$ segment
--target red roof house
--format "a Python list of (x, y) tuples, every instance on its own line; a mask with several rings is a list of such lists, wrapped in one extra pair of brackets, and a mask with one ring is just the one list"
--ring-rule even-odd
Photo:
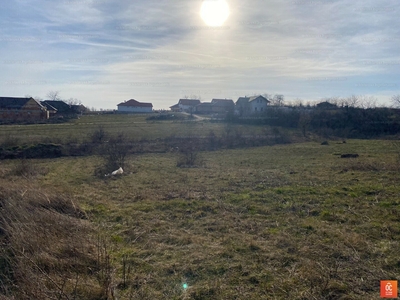
[(147, 113), (152, 112), (153, 107), (152, 103), (145, 103), (137, 101), (133, 99), (128, 100), (117, 105), (118, 109), (118, 112), (127, 113)]

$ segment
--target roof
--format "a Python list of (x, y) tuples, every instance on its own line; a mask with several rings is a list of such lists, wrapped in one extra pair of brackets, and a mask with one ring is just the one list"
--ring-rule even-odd
[(49, 111), (57, 111), (57, 109), (48, 103), (47, 103), (44, 101), (39, 102)]
[(41, 101), (42, 105), (49, 105), (54, 108), (59, 112), (61, 113), (66, 112), (70, 112), (71, 110), (71, 106), (63, 101), (59, 100), (43, 100), (45, 101)]
[(31, 97), (29, 98), (8, 97), (0, 97), (0, 108), (5, 109), (21, 109), (28, 101), (33, 100), (38, 104), (38, 106), (45, 108), (40, 104), (40, 103)]
[(204, 102), (197, 105), (197, 107), (201, 106), (199, 107), (205, 107), (212, 106), (212, 103), (210, 102)]
[(195, 106), (201, 103), (200, 100), (196, 99), (179, 99), (179, 104), (184, 105)]
[(212, 99), (212, 104), (213, 104), (217, 106), (233, 106), (234, 104), (233, 100), (231, 99)]
[(250, 102), (255, 100), (259, 98), (260, 98), (264, 99), (268, 104), (270, 101), (268, 99), (261, 95), (257, 95), (259, 96), (255, 96), (249, 97), (249, 100), (248, 101)]
[(170, 106), (171, 110), (173, 108), (179, 108), (179, 104), (174, 104), (176, 105)]
[(243, 105), (248, 103), (250, 98), (248, 97), (239, 97), (236, 103), (236, 104)]
[(152, 103), (145, 103), (139, 102), (133, 99), (131, 99), (129, 100), (121, 103), (116, 106), (120, 106), (135, 107), (153, 107)]

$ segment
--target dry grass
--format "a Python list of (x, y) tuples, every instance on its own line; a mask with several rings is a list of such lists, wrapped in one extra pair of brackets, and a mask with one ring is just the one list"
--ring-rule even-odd
[(2, 246), (0, 252), (0, 293), (7, 299), (100, 299), (104, 293), (104, 288), (98, 279), (98, 275), (102, 267), (97, 255), (98, 250), (92, 238), (94, 231), (92, 227), (86, 220), (86, 215), (73, 199), (37, 187), (22, 178), (16, 184), (2, 179), (0, 191), (0, 241)]
[[(38, 166), (45, 165), (49, 173), (31, 178), (40, 189), (67, 196), (82, 208), (84, 215), (74, 215), (73, 221), (87, 223), (81, 219), (85, 214), (109, 239), (110, 243), (94, 240), (89, 257), (97, 261), (96, 255), (101, 255), (104, 268), (96, 273), (95, 280), (87, 274), (88, 288), (104, 292), (105, 285), (110, 299), (112, 292), (120, 299), (357, 299), (377, 299), (379, 295), (379, 279), (399, 279), (400, 269), (400, 235), (399, 224), (400, 220), (398, 170), (389, 166), (397, 159), (397, 151), (389, 142), (348, 140), (346, 144), (331, 143), (327, 146), (313, 143), (207, 152), (201, 152), (204, 164), (197, 168), (178, 168), (176, 164), (178, 153), (149, 154), (128, 157), (129, 170), (117, 179), (99, 179), (92, 174), (100, 159), (95, 157), (35, 161)], [(352, 159), (340, 159), (342, 153), (359, 153), (360, 157)], [(23, 178), (15, 176), (7, 181), (25, 182)], [(12, 169), (14, 162), (3, 163), (4, 168)], [(49, 256), (44, 264), (55, 264)], [(42, 236), (43, 248), (49, 247)], [(89, 229), (82, 235), (92, 236)], [(63, 269), (69, 270), (67, 259)], [(183, 283), (188, 283), (188, 289), (183, 288)]]

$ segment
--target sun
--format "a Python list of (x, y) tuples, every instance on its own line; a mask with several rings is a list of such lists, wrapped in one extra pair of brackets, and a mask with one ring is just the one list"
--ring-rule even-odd
[(228, 17), (230, 12), (229, 7), (226, 1), (224, 0), (205, 0), (202, 4), (200, 13), (201, 17), (205, 23), (209, 26), (222, 26)]

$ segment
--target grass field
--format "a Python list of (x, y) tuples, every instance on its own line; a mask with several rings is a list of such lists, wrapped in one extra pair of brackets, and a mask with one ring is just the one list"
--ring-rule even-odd
[[(379, 279), (400, 280), (400, 226), (399, 149), (392, 141), (378, 140), (349, 140), (345, 143), (331, 142), (326, 146), (314, 142), (241, 149), (201, 152), (202, 166), (191, 168), (177, 168), (177, 153), (146, 154), (129, 156), (124, 174), (118, 178), (93, 176), (100, 157), (72, 157), (29, 161), (30, 165), (37, 171), (25, 178), (14, 173), (19, 161), (1, 161), (1, 185), (18, 190), (40, 190), (42, 194), (63, 195), (84, 212), (92, 230), (83, 230), (78, 236), (96, 249), (109, 259), (107, 266), (92, 274), (75, 272), (77, 280), (72, 280), (78, 287), (88, 281), (93, 291), (98, 291), (107, 284), (108, 293), (92, 293), (92, 299), (199, 299), (379, 299)], [(60, 299), (89, 299), (88, 293), (71, 287), (69, 297), (60, 293)], [(359, 158), (339, 158), (343, 153), (359, 153)], [(215, 126), (215, 131), (222, 130), (222, 124), (199, 124), (195, 126)], [(94, 241), (102, 236), (102, 247)]]
[[(147, 115), (88, 115), (62, 123), (56, 124), (7, 125), (2, 125), (2, 129), (0, 132), (0, 141), (9, 140), (16, 144), (45, 142), (62, 143), (73, 141), (82, 142), (87, 140), (89, 135), (101, 127), (112, 135), (119, 133), (124, 133), (127, 138), (136, 140), (145, 139), (149, 139), (164, 138), (172, 136), (185, 136), (189, 135), (204, 136), (208, 135), (211, 129), (219, 136), (226, 131), (226, 126), (223, 126), (219, 123), (215, 123), (204, 120), (195, 122), (188, 119), (186, 115), (180, 116), (184, 120), (162, 121), (146, 121)], [(263, 129), (258, 126), (240, 125), (230, 125), (244, 135), (251, 134), (261, 134)]]

